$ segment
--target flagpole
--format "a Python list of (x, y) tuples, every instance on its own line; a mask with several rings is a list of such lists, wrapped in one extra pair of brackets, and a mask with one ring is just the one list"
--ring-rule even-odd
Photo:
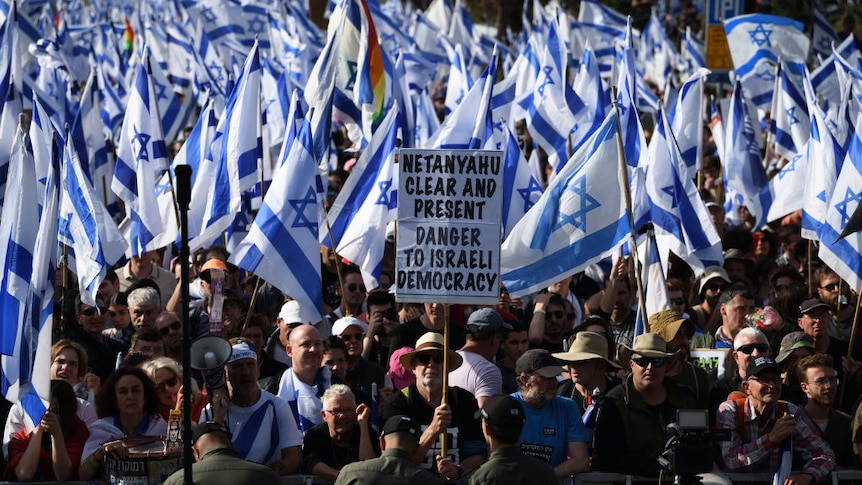
[(808, 283), (808, 296), (809, 298), (813, 297), (814, 293), (814, 287), (812, 266), (813, 248), (813, 242), (810, 238), (808, 241), (807, 256), (807, 263), (808, 269), (807, 273)]
[[(257, 276), (254, 289), (249, 304), (245, 319), (240, 330), (240, 336), (243, 333), (251, 319), (261, 285), (261, 277)], [(260, 176), (261, 198), (261, 205), (263, 204), (265, 193), (265, 176), (263, 166), (263, 162), (260, 165)]]
[(630, 186), (628, 175), (628, 166), (626, 162), (625, 153), (622, 138), (619, 109), (616, 92), (616, 87), (612, 87), (612, 102), (615, 115), (615, 121), (617, 126), (616, 135), (619, 164), (619, 176), (621, 180), (626, 207), (626, 212), (630, 233), (631, 245), (632, 251), (635, 256), (634, 260), (635, 278), (638, 295), (639, 307), (645, 322), (648, 317), (645, 302), (645, 295), (639, 259), (637, 255), (636, 232), (634, 224)]
[[(847, 354), (847, 358), (851, 359), (857, 328), (857, 326), (860, 314), (860, 308), (862, 308), (862, 299), (857, 294), (857, 299), (849, 342)], [(843, 406), (847, 385), (845, 384), (841, 389), (839, 401), (839, 408)]]
[[(448, 303), (444, 305), (444, 340), (443, 355), (442, 378), (442, 389), (441, 404), (447, 404), (448, 391), (449, 349), (449, 336), (450, 314), (450, 306)], [(443, 429), (439, 435), (440, 447), (440, 455), (444, 457), (447, 455), (447, 445), (446, 438), (447, 430)]]

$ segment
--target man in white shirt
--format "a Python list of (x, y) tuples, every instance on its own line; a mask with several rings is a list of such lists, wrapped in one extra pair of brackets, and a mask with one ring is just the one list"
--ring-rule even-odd
[(512, 329), (511, 325), (505, 323), (498, 312), (490, 308), (482, 308), (472, 313), (468, 319), (467, 326), (467, 339), (465, 344), (457, 353), (463, 357), (463, 364), (449, 374), (449, 385), (464, 388), (476, 397), (480, 408), (488, 398), (502, 394), (502, 378), (500, 370), (493, 361), (501, 343), (501, 333), (503, 329)]

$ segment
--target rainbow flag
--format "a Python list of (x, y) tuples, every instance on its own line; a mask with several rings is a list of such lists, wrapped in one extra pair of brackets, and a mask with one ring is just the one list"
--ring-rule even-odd
[(125, 28), (123, 32), (123, 42), (124, 48), (126, 52), (132, 52), (134, 45), (134, 32), (128, 17), (124, 17)]
[(366, 35), (363, 39), (367, 45), (360, 47), (360, 54), (365, 53), (359, 60), (362, 77), (360, 82), (364, 84), (360, 90), (360, 103), (372, 105), (372, 133), (383, 119), (385, 114), (384, 110), (387, 104), (385, 99), (386, 81), (383, 52), (379, 44), (376, 29), (374, 25), (371, 13), (365, 0), (360, 0), (363, 9), (364, 19), (367, 24), (364, 30)]

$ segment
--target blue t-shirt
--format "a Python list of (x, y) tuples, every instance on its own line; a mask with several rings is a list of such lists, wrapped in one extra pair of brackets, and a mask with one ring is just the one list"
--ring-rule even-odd
[(546, 461), (555, 467), (567, 459), (568, 447), (568, 442), (588, 442), (588, 436), (584, 426), (576, 403), (570, 399), (563, 397), (557, 397), (538, 410), (526, 404), (520, 393), (516, 392), (511, 395), (519, 401), (524, 409), (526, 419), (520, 437), (520, 447), (524, 454)]

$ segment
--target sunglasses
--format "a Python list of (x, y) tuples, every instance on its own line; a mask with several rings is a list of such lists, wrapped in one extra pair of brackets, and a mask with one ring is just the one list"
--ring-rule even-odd
[(443, 364), (443, 354), (439, 352), (433, 352), (431, 353), (420, 353), (415, 359), (420, 363), (426, 366), (430, 364), (432, 360), (438, 364)]
[(162, 391), (169, 387), (173, 387), (177, 385), (178, 383), (178, 378), (177, 376), (173, 376), (173, 377), (165, 381), (160, 383), (155, 386), (157, 391)]
[(340, 335), (341, 338), (346, 342), (353, 340), (361, 341), (363, 338), (363, 333), (359, 332), (357, 333), (345, 333)]
[(830, 292), (836, 291), (838, 288), (840, 286), (836, 283), (832, 283), (824, 286), (821, 286), (820, 288)]
[(87, 317), (95, 315), (97, 312), (101, 314), (103, 314), (108, 311), (106, 310), (108, 309), (104, 308), (91, 307), (81, 311), (80, 314)]
[(710, 283), (703, 287), (707, 290), (715, 292), (716, 291), (723, 291), (726, 287), (727, 286), (719, 283)]
[(742, 354), (751, 355), (756, 349), (760, 354), (766, 353), (769, 349), (769, 345), (764, 343), (758, 343), (754, 344), (749, 344), (743, 345), (736, 349), (738, 351), (744, 353)]
[(169, 334), (171, 330), (178, 330), (181, 328), (181, 324), (179, 321), (175, 321), (168, 326), (163, 328), (159, 329), (160, 335), (165, 336)]
[(561, 319), (564, 317), (565, 313), (563, 311), (557, 310), (559, 311), (547, 311), (545, 314), (545, 319), (550, 320), (552, 316), (555, 319)]
[(658, 368), (663, 367), (666, 363), (667, 359), (663, 357), (638, 357), (632, 359), (639, 367), (643, 368), (647, 368), (651, 364), (653, 368)]
[(366, 286), (353, 283), (352, 283), (348, 285), (347, 286), (347, 290), (350, 292), (355, 292), (357, 291), (366, 292)]
[(679, 298), (674, 298), (670, 300), (673, 305), (681, 305), (685, 304), (685, 299), (681, 297)]

